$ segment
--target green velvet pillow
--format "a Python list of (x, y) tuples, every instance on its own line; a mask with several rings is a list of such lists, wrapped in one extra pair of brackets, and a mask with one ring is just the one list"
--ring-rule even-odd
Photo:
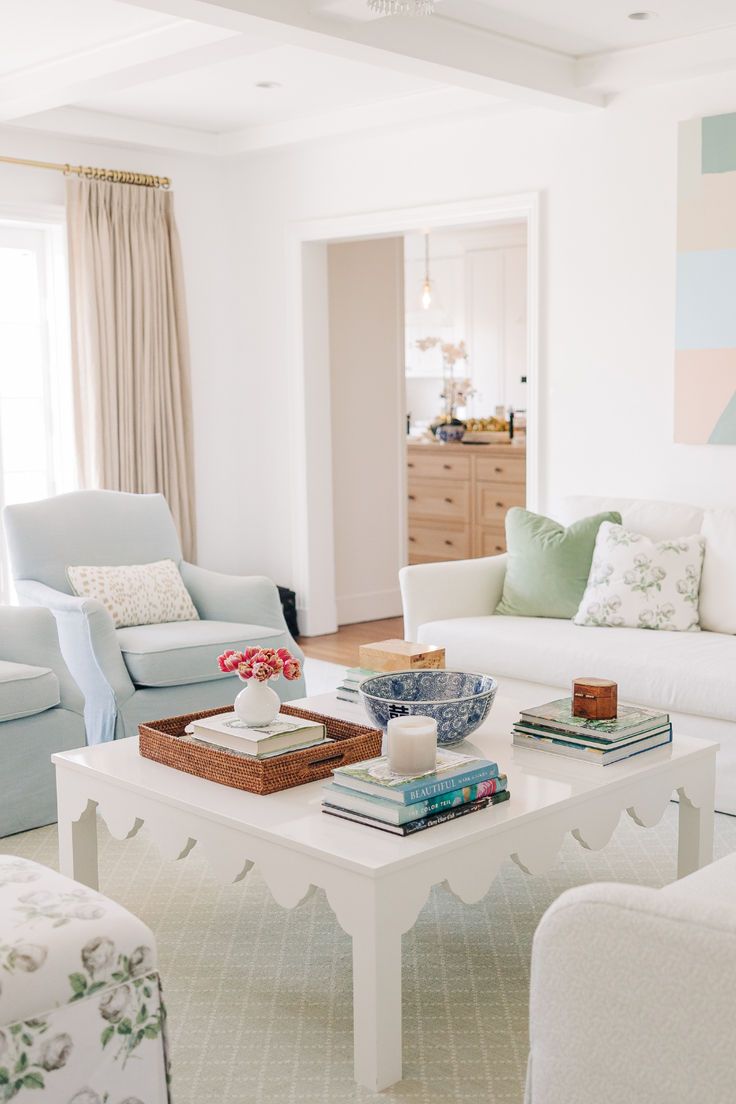
[(508, 559), (502, 597), (496, 609), (499, 615), (563, 618), (572, 618), (577, 611), (585, 590), (591, 566), (599, 526), (606, 521), (621, 525), (621, 515), (614, 511), (604, 512), (581, 520), (566, 528), (553, 520), (515, 506), (506, 514), (506, 531)]

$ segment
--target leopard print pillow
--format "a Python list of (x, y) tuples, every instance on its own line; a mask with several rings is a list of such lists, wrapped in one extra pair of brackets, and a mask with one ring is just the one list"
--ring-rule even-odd
[(108, 610), (116, 628), (199, 619), (199, 615), (185, 586), (178, 568), (172, 559), (147, 564), (124, 566), (67, 566), (67, 574), (71, 587), (77, 596), (96, 599)]

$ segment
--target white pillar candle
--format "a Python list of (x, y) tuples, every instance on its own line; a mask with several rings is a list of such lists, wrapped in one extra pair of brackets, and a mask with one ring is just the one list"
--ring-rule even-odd
[(437, 741), (437, 724), (433, 718), (420, 716), (403, 716), (389, 720), (387, 729), (389, 766), (392, 773), (409, 776), (414, 776), (434, 770), (436, 765)]

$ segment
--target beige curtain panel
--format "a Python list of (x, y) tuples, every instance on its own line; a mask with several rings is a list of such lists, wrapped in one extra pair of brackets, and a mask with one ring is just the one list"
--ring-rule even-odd
[(196, 553), (190, 366), (183, 270), (171, 192), (142, 186), (69, 179), (66, 193), (69, 252), (75, 428), (81, 485), (138, 493), (160, 492), (165, 496), (178, 526), (185, 558), (192, 561)]

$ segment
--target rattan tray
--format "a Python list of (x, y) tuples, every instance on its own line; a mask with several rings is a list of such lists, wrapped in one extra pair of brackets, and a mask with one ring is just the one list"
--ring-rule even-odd
[(189, 724), (202, 718), (226, 712), (232, 706), (149, 722), (139, 726), (139, 751), (142, 756), (168, 766), (227, 786), (265, 795), (328, 777), (334, 768), (378, 756), (381, 752), (382, 734), (380, 730), (283, 704), (280, 712), (307, 720), (325, 724), (328, 736), (336, 742), (335, 746), (326, 745), (297, 751), (261, 761), (252, 760), (182, 739)]

